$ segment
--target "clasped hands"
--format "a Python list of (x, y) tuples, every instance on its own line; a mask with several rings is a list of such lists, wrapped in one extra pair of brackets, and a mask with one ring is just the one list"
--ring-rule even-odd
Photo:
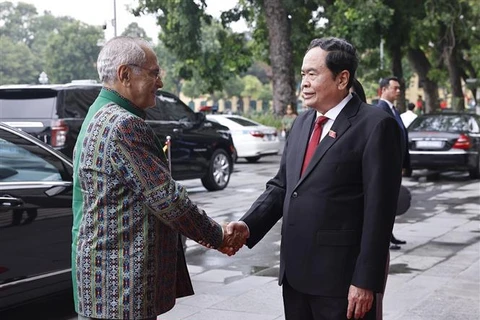
[[(246, 242), (250, 234), (248, 227), (243, 221), (235, 221), (227, 224), (222, 224), (223, 232), (223, 241), (221, 247), (217, 248), (217, 250), (229, 256), (234, 255)], [(199, 241), (199, 243), (209, 248), (213, 248), (210, 244), (203, 241)]]

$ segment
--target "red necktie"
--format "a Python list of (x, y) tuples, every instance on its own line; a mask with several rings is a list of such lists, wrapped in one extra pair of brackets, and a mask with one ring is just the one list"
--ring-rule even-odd
[(304, 175), (303, 174), (309, 163), (311, 159), (312, 158), (316, 148), (320, 141), (320, 138), (322, 133), (323, 125), (330, 119), (324, 116), (319, 116), (316, 120), (311, 138), (308, 144), (304, 159), (304, 161), (302, 167), (301, 175)]

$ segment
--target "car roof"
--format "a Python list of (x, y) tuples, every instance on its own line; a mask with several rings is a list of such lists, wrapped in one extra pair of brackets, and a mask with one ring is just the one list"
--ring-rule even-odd
[(24, 84), (2, 85), (0, 86), (0, 90), (24, 90), (22, 89), (31, 90), (66, 90), (82, 88), (97, 87), (101, 87), (102, 85), (98, 83), (77, 82), (73, 81), (75, 82), (64, 84), (49, 84), (45, 85), (37, 84)]

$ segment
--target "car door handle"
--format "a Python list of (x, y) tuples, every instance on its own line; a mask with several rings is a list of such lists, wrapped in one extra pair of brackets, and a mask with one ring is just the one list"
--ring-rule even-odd
[(8, 195), (2, 195), (4, 196), (0, 196), (0, 206), (5, 207), (16, 207), (20, 206), (24, 204), (23, 200), (19, 199), (20, 198), (15, 198)]
[(174, 128), (173, 131), (176, 135), (177, 134), (183, 132), (183, 130), (179, 128)]

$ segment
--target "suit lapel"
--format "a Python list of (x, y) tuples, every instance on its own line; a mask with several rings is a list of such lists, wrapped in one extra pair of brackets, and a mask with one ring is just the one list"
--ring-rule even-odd
[(382, 100), (381, 99), (379, 103), (381, 103), (381, 108), (388, 112), (391, 116), (395, 117), (395, 116), (392, 111), (388, 104), (384, 101)]
[[(351, 125), (350, 118), (354, 116), (358, 111), (360, 105), (360, 101), (355, 95), (344, 108), (337, 117), (330, 130), (336, 134), (329, 135), (328, 133), (321, 141), (316, 150), (308, 166), (305, 171), (304, 175), (299, 180), (296, 187), (307, 177), (322, 159), (330, 148), (341, 139), (343, 135), (348, 129)], [(298, 176), (300, 176), (301, 164), (295, 167), (300, 167), (298, 170)], [(302, 144), (304, 153), (306, 149), (306, 144)], [(303, 164), (303, 157), (302, 158), (302, 162)]]
[(299, 161), (293, 166), (294, 172), (294, 177), (300, 177), (301, 170), (311, 133), (311, 129), (316, 118), (316, 111), (312, 110), (310, 115), (307, 116), (305, 121), (301, 129), (299, 143), (296, 143), (294, 154), (299, 155), (299, 156), (295, 158)]

